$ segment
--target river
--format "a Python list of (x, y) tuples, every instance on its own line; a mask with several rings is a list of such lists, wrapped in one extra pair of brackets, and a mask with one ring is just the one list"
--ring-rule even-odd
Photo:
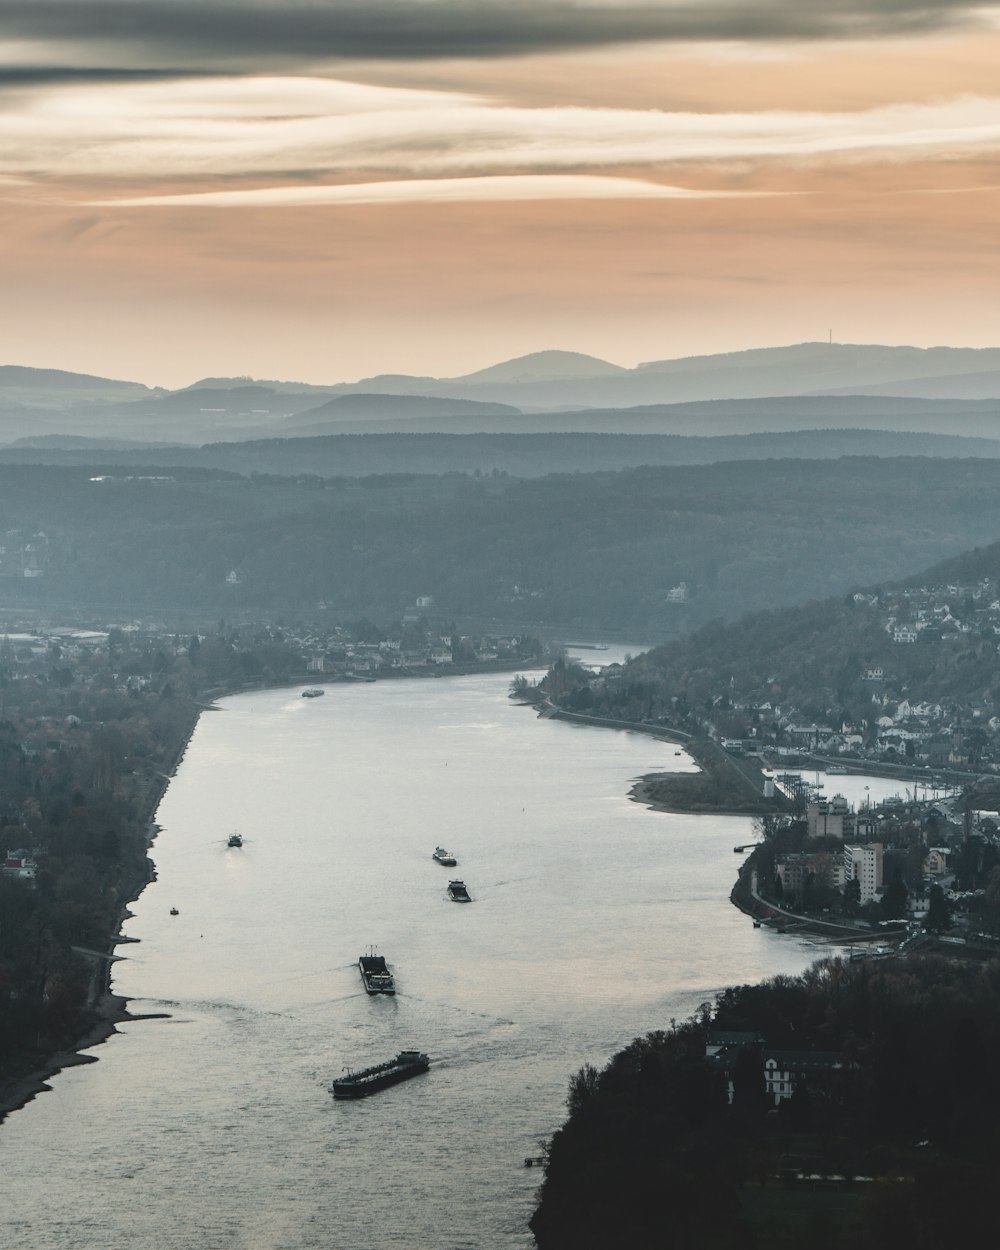
[[(626, 799), (631, 779), (646, 771), (693, 766), (674, 746), (639, 735), (542, 720), (507, 699), (508, 675), (331, 686), (321, 700), (280, 689), (231, 698), (203, 716), (158, 812), (157, 878), (135, 905), (113, 983), (138, 1012), (167, 1012), (169, 1019), (132, 1022), (94, 1052), (100, 1062), (67, 1070), (0, 1128), (6, 1244), (30, 1250), (351, 1250), (523, 1250), (533, 1244), (526, 1227), (541, 1174), (522, 1165), (561, 1123), (569, 1076), (585, 1062), (602, 1063), (631, 1038), (689, 1014), (726, 985), (800, 970), (825, 948), (756, 928), (727, 902), (739, 862), (732, 847), (751, 838), (747, 818), (659, 815)], [(411, 1046), (432, 1055), (432, 1072), (359, 1103), (334, 1102), (327, 1087), (344, 1065), (363, 1066)], [(396, 973), (398, 996), (371, 999), (363, 993), (355, 961), (369, 944), (385, 955)], [(448, 875), (462, 876), (475, 901), (460, 907), (446, 898)], [(441, 869), (430, 857), (439, 842), (456, 850), (459, 868)], [(245, 836), (242, 850), (225, 846), (234, 828)]]

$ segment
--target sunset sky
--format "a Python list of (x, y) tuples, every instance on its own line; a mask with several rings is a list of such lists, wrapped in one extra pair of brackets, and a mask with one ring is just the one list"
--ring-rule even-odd
[(813, 340), (1000, 346), (1000, 6), (896, 0), (577, 0), (0, 0), (0, 240), (4, 293), (2, 363), (64, 368), (178, 387), (208, 373), (331, 382), (387, 371), (451, 376), (544, 347), (587, 352), (630, 366), (644, 360)]

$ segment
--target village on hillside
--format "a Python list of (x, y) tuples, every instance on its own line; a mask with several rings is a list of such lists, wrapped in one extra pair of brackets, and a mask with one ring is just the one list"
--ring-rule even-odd
[[(696, 718), (699, 728), (734, 754), (759, 755), (770, 763), (794, 763), (804, 758), (829, 762), (906, 765), (926, 770), (960, 770), (976, 774), (1000, 772), (1000, 582), (985, 578), (973, 585), (950, 584), (853, 594), (849, 616), (862, 614), (868, 631), (846, 662), (854, 671), (838, 674), (837, 689), (826, 685), (827, 675), (818, 663), (811, 684), (806, 673), (791, 681), (786, 673), (733, 672), (697, 705), (693, 697), (675, 693), (666, 699), (671, 710), (637, 718), (668, 723)], [(610, 665), (587, 683), (584, 700), (570, 692), (567, 707), (626, 703), (637, 676), (624, 665)]]
[[(813, 604), (811, 622), (837, 611), (843, 651), (834, 661), (808, 662), (764, 647), (740, 653), (739, 625), (662, 648), (632, 661), (592, 671), (558, 660), (537, 692), (564, 714), (642, 728), (686, 742), (702, 768), (702, 778), (662, 775), (637, 786), (636, 797), (667, 809), (756, 812), (761, 836), (736, 889), (736, 900), (760, 920), (788, 927), (803, 921), (834, 936), (892, 925), (900, 938), (907, 923), (920, 935), (945, 935), (949, 942), (985, 941), (989, 948), (1000, 933), (1000, 586), (993, 578), (967, 583), (931, 584), (855, 594), (829, 608)], [(852, 772), (899, 778), (899, 794), (881, 803), (867, 797), (860, 806), (835, 793), (837, 778)], [(747, 635), (773, 624), (774, 616), (747, 619)], [(730, 649), (727, 667), (709, 662), (711, 648)], [(819, 656), (828, 640), (817, 635), (802, 648)]]

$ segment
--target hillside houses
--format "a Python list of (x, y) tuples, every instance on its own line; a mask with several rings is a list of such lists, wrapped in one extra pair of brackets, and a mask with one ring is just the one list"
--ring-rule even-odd
[(986, 578), (968, 583), (952, 582), (865, 592), (784, 614), (760, 615), (738, 631), (727, 626), (666, 645), (595, 687), (594, 709), (610, 715), (654, 719), (721, 740), (732, 753), (756, 754), (771, 763), (794, 761), (796, 754), (986, 772), (1000, 771), (1000, 581)]

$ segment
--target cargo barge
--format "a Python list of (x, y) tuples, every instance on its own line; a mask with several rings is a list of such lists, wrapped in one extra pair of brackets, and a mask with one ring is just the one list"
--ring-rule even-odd
[(428, 1055), (415, 1050), (403, 1050), (392, 1060), (355, 1072), (350, 1072), (332, 1082), (331, 1091), (335, 1099), (354, 1099), (363, 1097), (387, 1087), (428, 1071), (430, 1064)]
[(371, 948), (368, 953), (358, 958), (359, 969), (366, 991), (369, 995), (380, 994), (395, 994), (394, 979), (388, 968), (384, 957), (376, 954)]

